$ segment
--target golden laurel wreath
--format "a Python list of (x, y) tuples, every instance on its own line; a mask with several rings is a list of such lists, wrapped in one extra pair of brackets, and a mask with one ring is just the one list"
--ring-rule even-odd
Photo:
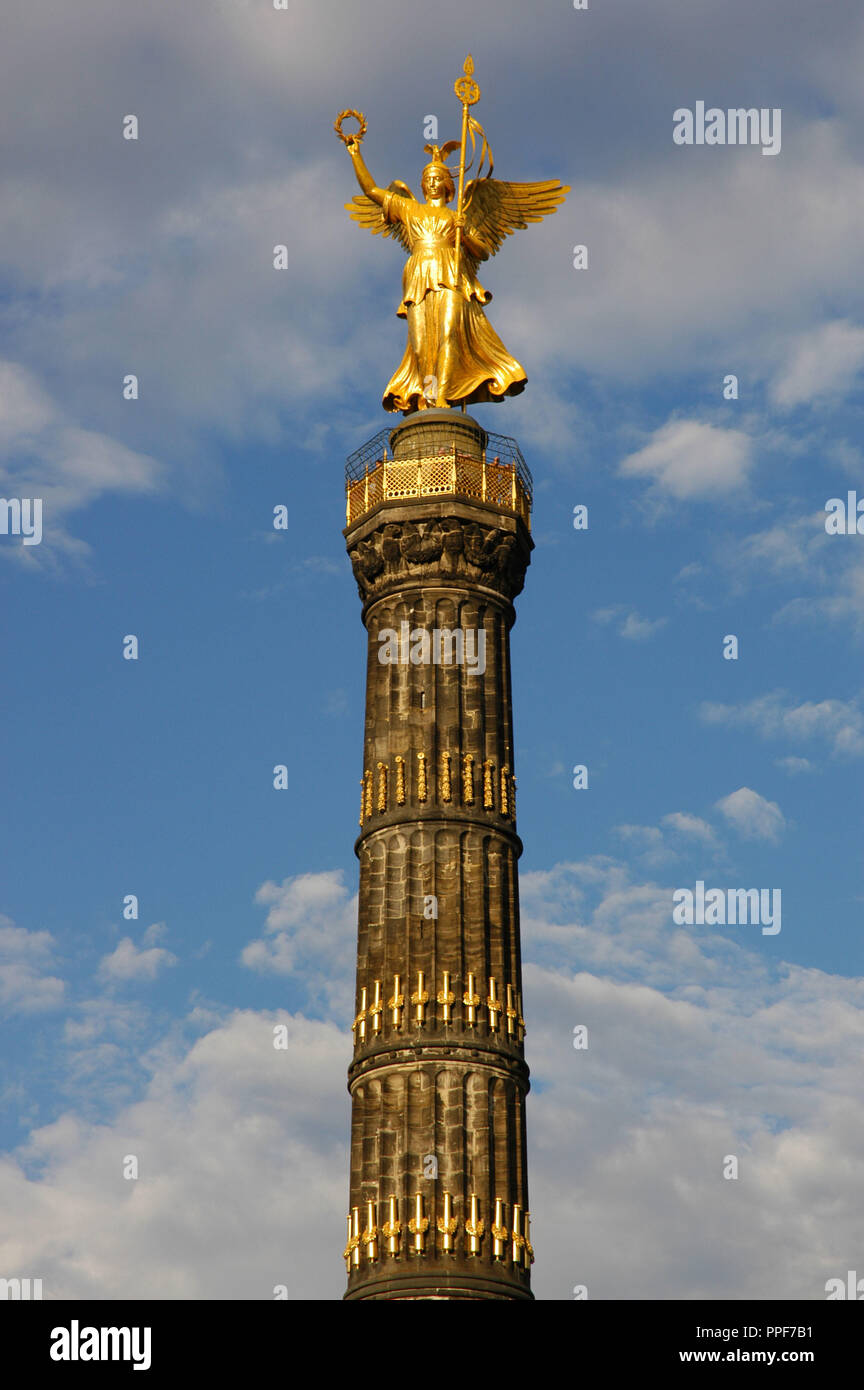
[[(348, 109), (340, 113), (334, 123), (334, 129), (337, 135), (347, 146), (352, 139), (362, 142), (367, 130), (367, 123), (364, 115), (356, 110)], [(359, 129), (352, 134), (345, 135), (342, 130), (342, 124), (345, 118), (351, 116), (359, 122)]]

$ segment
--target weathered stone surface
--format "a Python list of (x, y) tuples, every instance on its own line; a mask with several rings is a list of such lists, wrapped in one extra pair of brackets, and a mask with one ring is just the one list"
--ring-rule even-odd
[[(421, 579), (426, 583), (461, 578), (479, 583), (510, 600), (521, 592), (533, 542), (522, 522), (510, 514), (477, 504), (460, 504), (453, 500), (435, 503), (424, 499), (425, 505), (384, 502), (364, 520), (378, 522), (364, 534), (353, 534), (349, 553), (360, 596), (364, 599), (404, 589), (406, 580)], [(455, 515), (456, 509), (487, 515), (481, 519)], [(433, 507), (441, 515), (428, 515)]]
[[(360, 861), (355, 1053), (349, 1075), (352, 1109), (350, 1208), (359, 1208), (362, 1232), (371, 1200), (378, 1229), (377, 1259), (361, 1241), (359, 1266), (350, 1270), (347, 1297), (351, 1299), (530, 1298), (530, 1270), (512, 1258), (513, 1209), (528, 1209), (525, 1120), (528, 1069), (524, 1062), (517, 866), (522, 843), (516, 833), (509, 632), (515, 617), (511, 599), (521, 590), (532, 544), (522, 520), (488, 504), (422, 497), (383, 504), (345, 531), (369, 635), (361, 829), (355, 848)], [(468, 629), (485, 634), (485, 670), (471, 675), (465, 664), (381, 663), (381, 633), (407, 622), (412, 630)], [(419, 1193), (429, 1222), (423, 1253), (412, 1253), (408, 1226)], [(398, 1200), (399, 1255), (387, 1254), (381, 1232), (391, 1196)], [(446, 1253), (437, 1225), (446, 1192), (453, 1201), (455, 1251)], [(479, 1253), (469, 1255), (465, 1226), (474, 1194), (484, 1226)], [(494, 1258), (491, 1223), (498, 1198), (508, 1236), (503, 1258)], [(447, 442), (448, 412), (428, 412), (436, 445)], [(423, 449), (423, 422), (414, 417), (401, 447)], [(465, 1000), (470, 974), (478, 1001), (473, 1023)], [(444, 971), (453, 999), (445, 1018)], [(396, 976), (403, 1005), (393, 1013)]]

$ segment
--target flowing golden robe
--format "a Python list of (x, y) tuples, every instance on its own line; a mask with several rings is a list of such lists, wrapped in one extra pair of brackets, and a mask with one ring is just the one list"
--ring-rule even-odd
[(388, 384), (383, 397), (384, 410), (409, 412), (424, 407), (444, 395), (450, 404), (488, 402), (522, 392), (527, 379), (523, 366), (511, 356), (486, 318), (483, 308), (493, 298), (476, 277), (479, 260), (465, 246), (472, 231), (470, 221), (463, 230), (461, 265), (457, 274), (455, 251), (456, 224), (454, 211), (447, 207), (432, 206), (393, 192), (386, 192), (381, 210), (385, 223), (402, 223), (412, 252), (403, 270), (402, 298), (395, 313), (408, 321), (408, 341), (402, 361)]

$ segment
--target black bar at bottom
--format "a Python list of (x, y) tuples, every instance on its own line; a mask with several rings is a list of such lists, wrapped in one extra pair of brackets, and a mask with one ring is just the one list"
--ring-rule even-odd
[[(128, 1301), (108, 1302), (6, 1302), (0, 1306), (4, 1361), (20, 1375), (42, 1373), (49, 1385), (80, 1376), (89, 1379), (129, 1375), (142, 1384), (187, 1371), (227, 1377), (233, 1372), (303, 1374), (309, 1357), (329, 1371), (343, 1360), (357, 1372), (386, 1354), (412, 1359), (421, 1351), (415, 1336), (421, 1325), (405, 1321), (405, 1311), (393, 1311), (385, 1321), (364, 1301), (364, 1311), (347, 1311), (347, 1302), (319, 1303), (319, 1314), (311, 1317), (294, 1302)], [(496, 1320), (496, 1300), (465, 1299), (468, 1313), (452, 1308), (453, 1324), (437, 1299), (434, 1321), (421, 1328), (431, 1338), (420, 1360), (447, 1345), (448, 1329), (461, 1337), (467, 1334), (477, 1347), (513, 1347), (515, 1337), (529, 1362), (535, 1352), (538, 1368), (549, 1364), (550, 1343), (561, 1338), (574, 1364), (608, 1372), (715, 1366), (801, 1367), (817, 1374), (820, 1381), (857, 1357), (864, 1329), (861, 1311), (837, 1302), (726, 1301), (722, 1302), (581, 1301), (526, 1304), (516, 1323)], [(419, 1303), (400, 1300), (401, 1310)]]

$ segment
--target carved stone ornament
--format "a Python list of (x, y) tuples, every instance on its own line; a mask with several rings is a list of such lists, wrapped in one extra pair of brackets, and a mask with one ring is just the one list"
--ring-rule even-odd
[(360, 595), (363, 600), (388, 590), (411, 578), (474, 581), (497, 590), (510, 600), (521, 592), (530, 558), (529, 548), (516, 532), (473, 522), (467, 523), (455, 517), (443, 517), (425, 522), (387, 523), (350, 549), (349, 554)]

